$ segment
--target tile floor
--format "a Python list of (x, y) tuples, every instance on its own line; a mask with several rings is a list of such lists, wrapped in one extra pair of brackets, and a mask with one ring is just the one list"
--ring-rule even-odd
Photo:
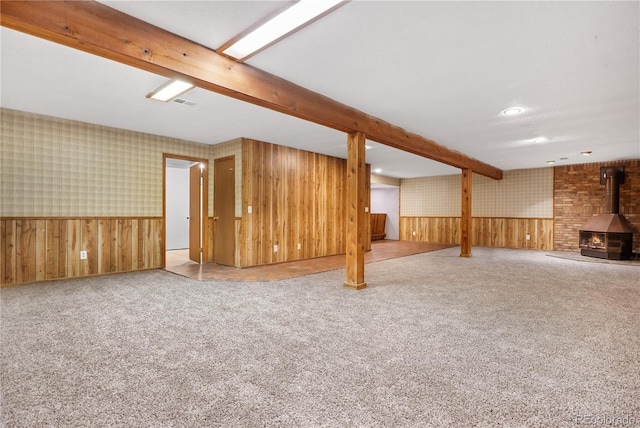
[[(219, 265), (212, 263), (200, 265), (188, 259), (188, 250), (166, 251), (166, 270), (183, 276), (201, 280), (240, 281), (271, 281), (301, 276), (345, 267), (345, 254), (289, 262), (245, 268), (238, 268)], [(369, 263), (452, 247), (454, 245), (422, 242), (385, 240), (372, 242), (372, 251), (365, 253), (365, 263)]]

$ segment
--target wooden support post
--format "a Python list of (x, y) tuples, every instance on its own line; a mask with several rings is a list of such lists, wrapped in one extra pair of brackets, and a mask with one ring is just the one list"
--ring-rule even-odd
[(471, 257), (472, 216), (472, 169), (462, 169), (461, 198), (461, 248), (460, 257)]
[(367, 199), (366, 191), (365, 134), (361, 132), (348, 133), (348, 143), (346, 189), (347, 222), (346, 227), (346, 280), (343, 287), (357, 290), (365, 288), (364, 275), (365, 233), (367, 229), (365, 208)]

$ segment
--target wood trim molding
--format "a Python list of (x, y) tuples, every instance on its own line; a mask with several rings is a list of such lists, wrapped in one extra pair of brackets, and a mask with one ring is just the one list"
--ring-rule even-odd
[(208, 158), (202, 158), (186, 155), (182, 155), (163, 152), (163, 159), (166, 163), (166, 159), (171, 158), (169, 159), (186, 160), (184, 161), (199, 162), (204, 163), (208, 162)]
[(223, 56), (208, 48), (96, 2), (22, 1), (2, 1), (1, 24), (6, 27), (170, 78), (181, 77), (202, 88), (348, 133), (362, 132), (371, 140), (462, 169), (468, 169), (494, 179), (502, 179), (502, 170), (439, 144), (434, 141), (407, 131), (397, 126), (266, 72)]

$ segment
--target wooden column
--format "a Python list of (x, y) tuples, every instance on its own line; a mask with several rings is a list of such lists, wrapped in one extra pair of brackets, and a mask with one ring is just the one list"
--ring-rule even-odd
[(472, 216), (472, 169), (462, 169), (461, 196), (461, 224), (460, 228), (461, 236), (461, 257), (471, 257)]
[(357, 290), (365, 288), (364, 275), (365, 234), (367, 229), (366, 221), (367, 217), (365, 210), (367, 200), (366, 189), (365, 134), (361, 132), (348, 133), (348, 140), (346, 198), (347, 215), (346, 232), (346, 279), (343, 287)]

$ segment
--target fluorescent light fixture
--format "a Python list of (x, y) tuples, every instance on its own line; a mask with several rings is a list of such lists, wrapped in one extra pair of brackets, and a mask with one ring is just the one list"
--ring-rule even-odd
[(301, 0), (281, 13), (249, 33), (222, 51), (222, 53), (237, 59), (241, 60), (285, 36), (295, 30), (337, 5), (343, 2), (343, 0)]
[(555, 160), (550, 160), (545, 163), (549, 164), (554, 164), (555, 162)]
[(502, 111), (501, 114), (507, 116), (514, 116), (523, 113), (524, 109), (520, 107), (511, 107)]
[(376, 173), (381, 173), (382, 171), (382, 169), (378, 168), (377, 168), (373, 170), (375, 174)]
[(147, 95), (147, 98), (167, 102), (175, 98), (189, 90), (195, 86), (193, 84), (178, 80), (171, 80)]
[(588, 156), (592, 154), (592, 151), (583, 151), (579, 154), (586, 156)]

